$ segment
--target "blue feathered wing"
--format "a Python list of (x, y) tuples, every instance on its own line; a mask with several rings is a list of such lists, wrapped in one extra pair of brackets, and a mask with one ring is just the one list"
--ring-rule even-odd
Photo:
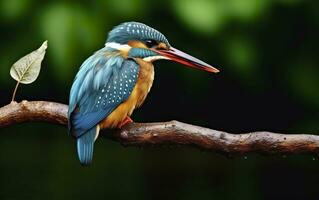
[(129, 59), (124, 59), (121, 55), (117, 55), (105, 49), (101, 49), (85, 61), (77, 74), (72, 86), (70, 94), (68, 115), (69, 121), (69, 130), (72, 135), (77, 138), (78, 155), (82, 164), (88, 164), (91, 162), (93, 154), (93, 146), (97, 131), (96, 128), (98, 124), (110, 114), (123, 102), (129, 97), (136, 83), (140, 66), (133, 60)]

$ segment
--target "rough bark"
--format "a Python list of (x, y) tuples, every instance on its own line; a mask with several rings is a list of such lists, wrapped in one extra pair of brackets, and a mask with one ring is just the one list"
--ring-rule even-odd
[[(301, 154), (299, 153), (315, 154), (319, 154), (319, 136), (315, 135), (301, 134), (284, 134), (268, 132), (255, 132), (239, 134), (234, 134), (183, 123), (176, 121), (171, 121), (167, 122), (147, 123), (131, 123), (118, 130), (111, 130), (102, 131), (102, 135), (117, 141), (126, 146), (141, 146), (167, 144), (173, 144), (188, 145), (207, 150), (215, 151), (226, 154), (245, 154), (251, 152), (255, 152), (267, 154)], [(13, 102), (1, 108), (0, 109), (0, 128), (18, 123), (33, 121), (41, 121), (67, 126), (67, 105), (59, 103), (42, 101), (23, 101), (20, 103)]]

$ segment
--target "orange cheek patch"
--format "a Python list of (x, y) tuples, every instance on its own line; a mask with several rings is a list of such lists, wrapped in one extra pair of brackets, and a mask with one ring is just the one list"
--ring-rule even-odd
[(136, 48), (147, 48), (147, 47), (143, 42), (132, 40), (133, 41), (129, 41), (128, 44), (130, 46)]

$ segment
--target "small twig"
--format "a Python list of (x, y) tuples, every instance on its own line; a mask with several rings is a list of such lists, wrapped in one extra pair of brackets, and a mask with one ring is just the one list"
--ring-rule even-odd
[[(192, 125), (176, 121), (169, 122), (147, 123), (132, 123), (119, 130), (104, 130), (103, 135), (114, 140), (118, 141), (124, 145), (139, 146), (166, 144), (177, 144), (194, 146), (202, 149), (215, 151), (227, 154), (245, 154), (251, 152), (255, 152), (267, 154), (297, 154), (302, 153), (315, 154), (319, 154), (319, 136), (315, 135), (299, 134), (283, 134), (268, 132), (254, 132), (242, 134), (233, 134)], [(67, 105), (53, 102), (37, 101), (29, 102), (23, 100), (20, 104), (15, 102), (0, 108), (0, 128), (18, 123), (30, 121), (42, 121), (67, 126)]]

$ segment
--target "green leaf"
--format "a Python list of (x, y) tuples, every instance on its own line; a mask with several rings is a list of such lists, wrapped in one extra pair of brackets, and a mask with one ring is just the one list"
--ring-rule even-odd
[(13, 65), (10, 70), (10, 73), (11, 77), (17, 81), (12, 97), (12, 101), (14, 101), (16, 92), (18, 87), (19, 83), (28, 84), (34, 82), (37, 78), (39, 74), (41, 66), (41, 63), (44, 57), (47, 47), (47, 41), (45, 41), (38, 49), (32, 52), (21, 58), (16, 62)]
[(10, 74), (12, 78), (21, 83), (25, 84), (29, 84), (35, 81), (37, 78), (39, 74), (41, 66), (41, 63), (44, 57), (46, 49), (47, 49), (47, 41), (45, 41), (41, 46), (41, 47), (34, 51), (21, 58), (16, 62), (13, 65), (10, 70)]

